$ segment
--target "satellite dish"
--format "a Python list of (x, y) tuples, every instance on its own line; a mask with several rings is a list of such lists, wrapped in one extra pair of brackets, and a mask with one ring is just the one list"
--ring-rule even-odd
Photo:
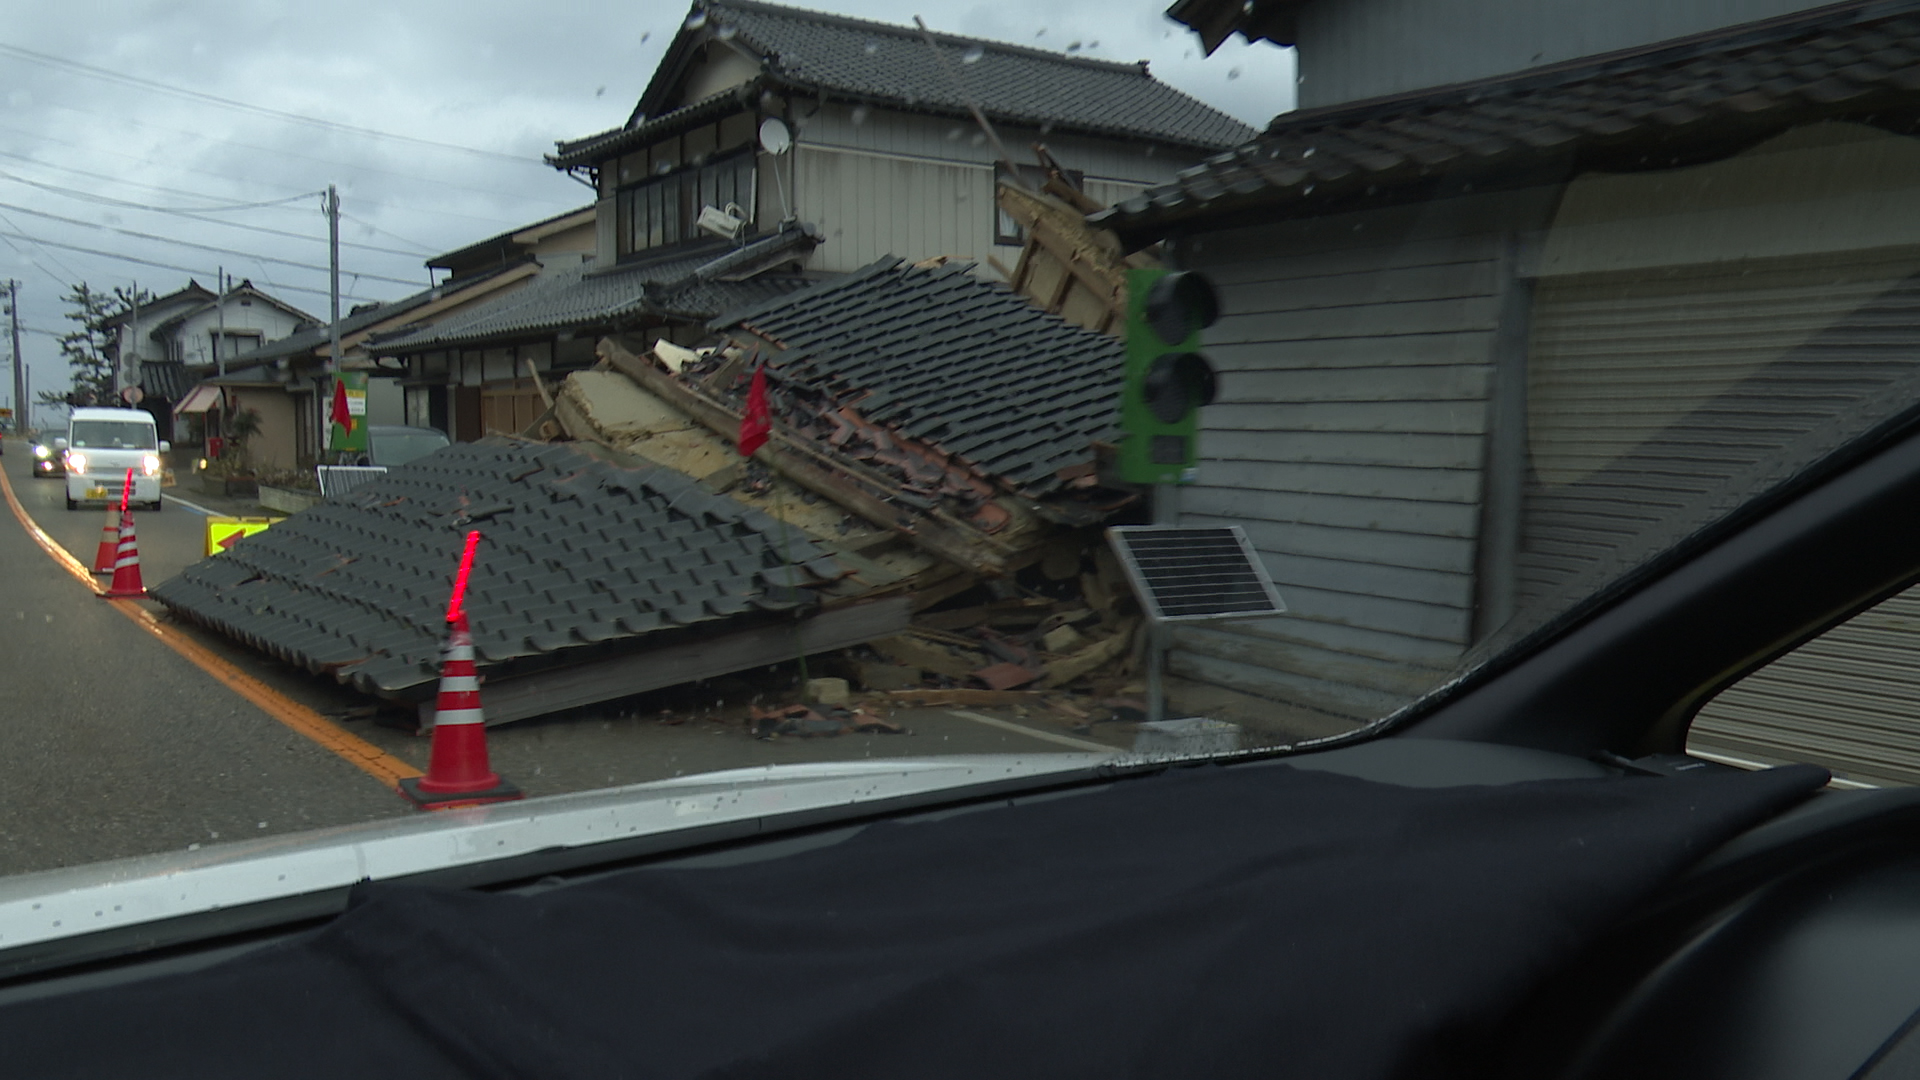
[(759, 141), (765, 151), (777, 156), (786, 153), (792, 146), (791, 134), (786, 124), (780, 119), (771, 117), (763, 121), (759, 129)]

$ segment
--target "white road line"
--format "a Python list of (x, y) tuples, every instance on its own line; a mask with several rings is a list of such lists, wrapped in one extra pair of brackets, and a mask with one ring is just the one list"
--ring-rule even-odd
[(162, 498), (183, 507), (206, 516), (230, 516), (220, 512), (200, 506), (171, 494), (163, 493)]
[(1115, 747), (1092, 741), (1035, 729), (1011, 722), (965, 710), (949, 709), (948, 713), (954, 716), (1028, 736), (1036, 739), (1083, 750), (1092, 750), (1112, 754), (1119, 754), (1125, 751)]

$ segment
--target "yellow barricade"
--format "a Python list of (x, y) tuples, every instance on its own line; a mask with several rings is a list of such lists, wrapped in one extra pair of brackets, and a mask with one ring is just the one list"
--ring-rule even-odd
[(205, 553), (210, 556), (219, 554), (229, 548), (242, 537), (262, 531), (285, 518), (208, 516), (207, 520)]

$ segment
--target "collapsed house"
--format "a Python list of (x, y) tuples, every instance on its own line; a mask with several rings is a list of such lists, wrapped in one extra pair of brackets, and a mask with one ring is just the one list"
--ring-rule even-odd
[[(1138, 504), (1136, 494), (1102, 481), (1101, 460), (1114, 437), (1123, 348), (1114, 337), (1072, 325), (957, 263), (887, 259), (710, 323), (719, 343), (699, 352), (668, 343), (602, 338), (597, 368), (569, 375), (534, 428), (557, 440), (502, 436), (453, 446), (294, 516), (161, 584), (153, 595), (177, 613), (365, 693), (430, 712), (446, 598), (465, 532), (480, 529), (484, 539), (468, 594), (490, 722), (504, 722), (859, 645), (848, 671), (866, 690), (891, 691), (899, 703), (1014, 701), (1077, 683), (1109, 696), (1123, 689), (1124, 674), (1088, 685), (1100, 670), (1129, 663), (1141, 645), (1121, 575), (1096, 526)], [(754, 370), (767, 376), (771, 440), (748, 460), (734, 446)]]

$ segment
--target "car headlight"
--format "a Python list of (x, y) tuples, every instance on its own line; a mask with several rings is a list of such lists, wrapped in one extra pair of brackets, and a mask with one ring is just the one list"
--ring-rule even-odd
[(87, 459), (83, 453), (69, 451), (66, 456), (66, 466), (71, 472), (84, 473), (87, 467)]
[(50, 458), (50, 451), (46, 446), (36, 444), (34, 447), (34, 456), (41, 459), (46, 459)]
[(146, 476), (155, 476), (160, 470), (161, 463), (157, 455), (147, 454), (142, 457), (141, 462), (142, 470)]

